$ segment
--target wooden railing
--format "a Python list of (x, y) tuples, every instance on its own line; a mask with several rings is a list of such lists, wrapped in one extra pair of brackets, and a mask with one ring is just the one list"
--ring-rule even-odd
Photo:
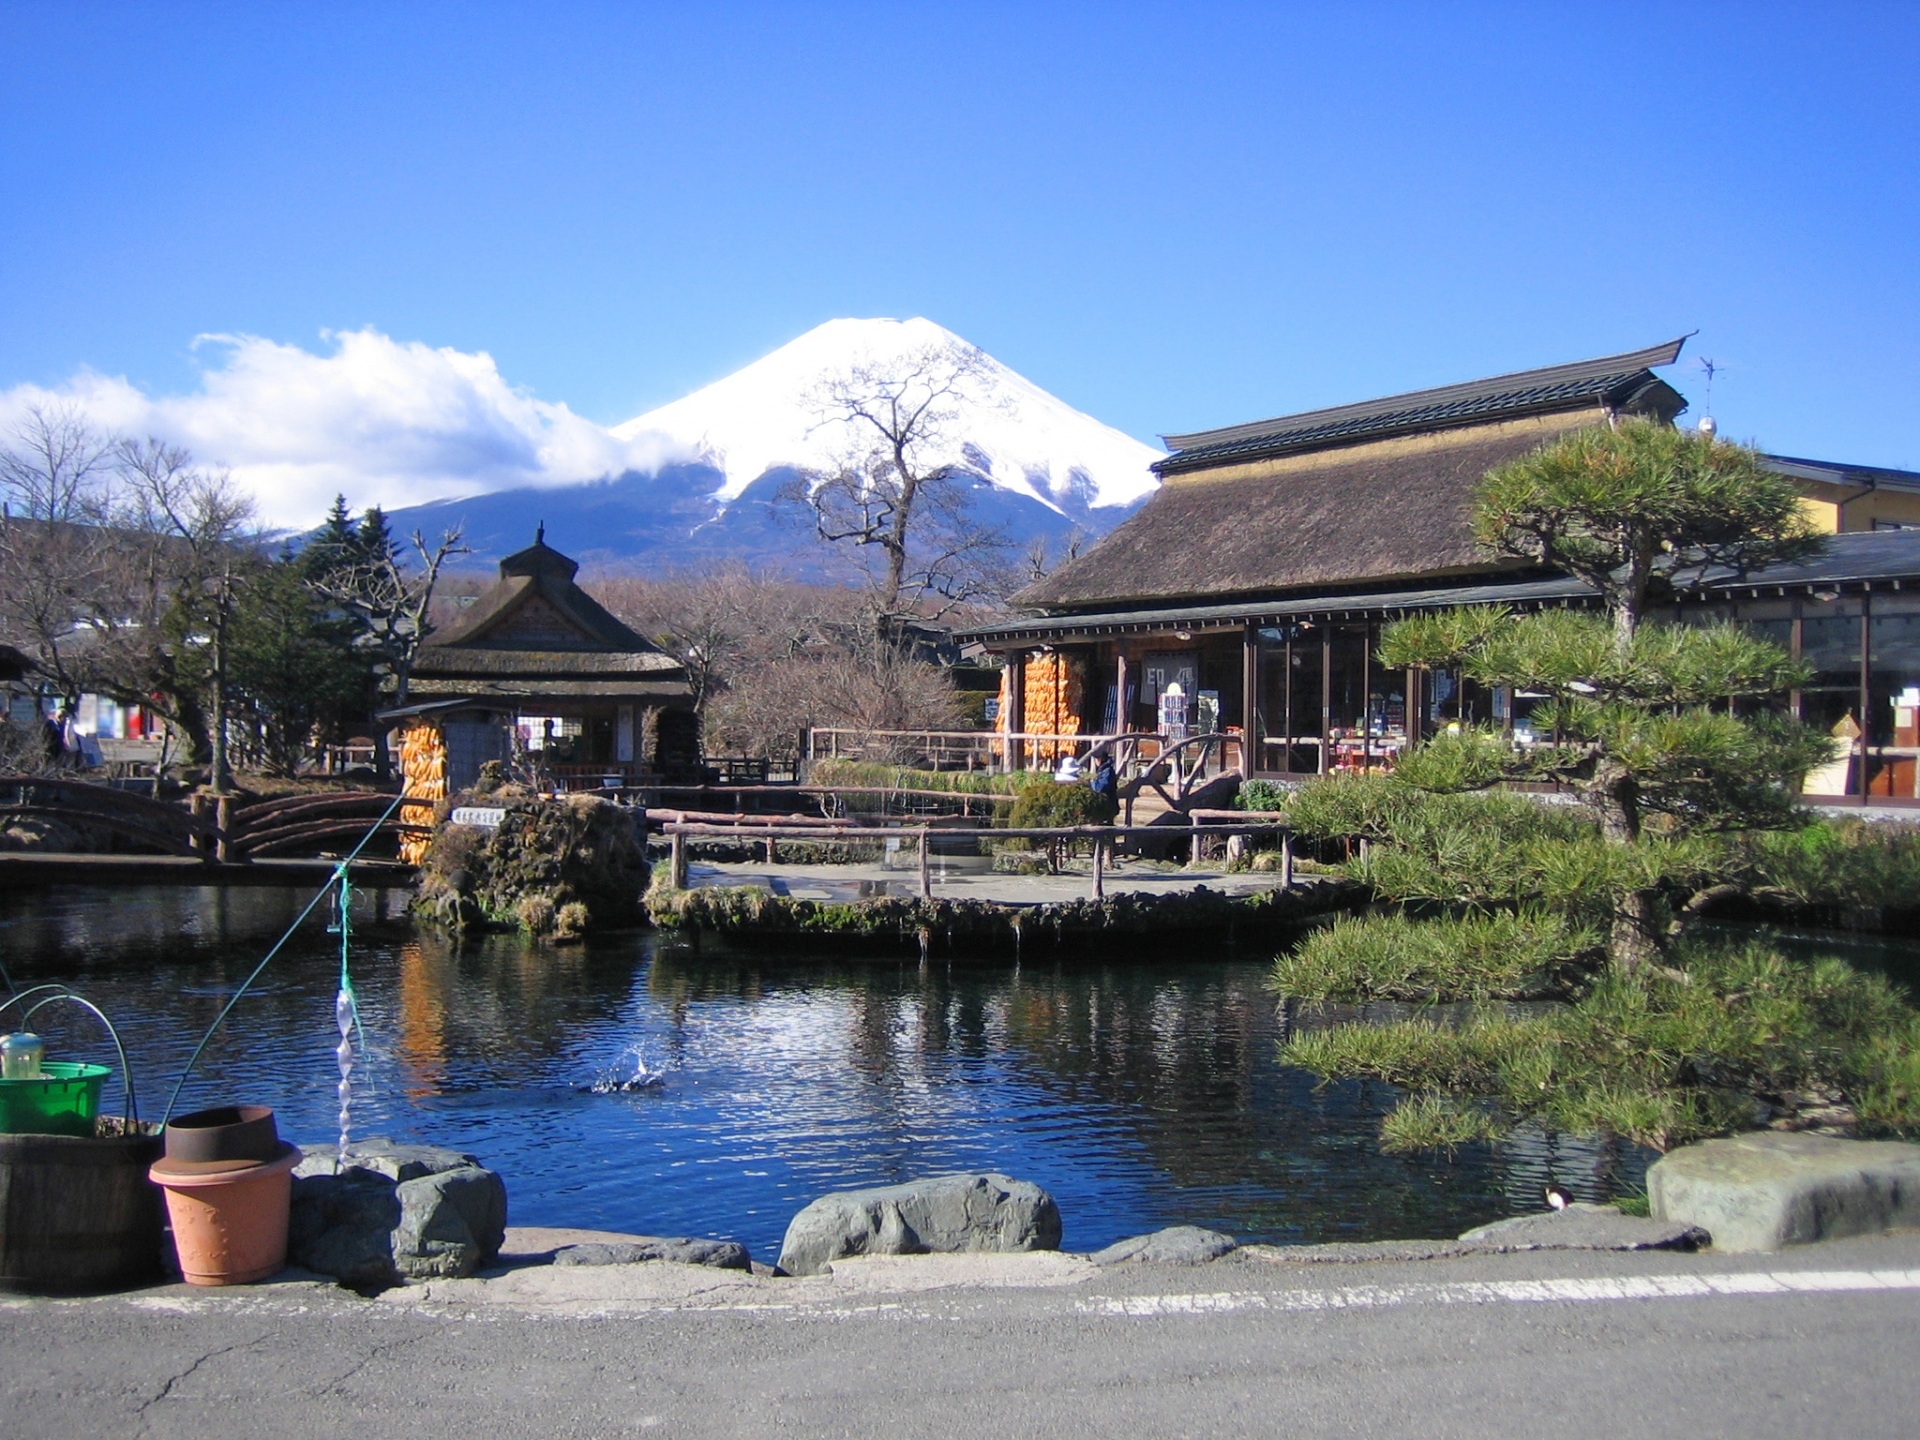
[(197, 856), (209, 862), (245, 863), (254, 857), (314, 850), (326, 841), (360, 838), (377, 821), (388, 834), (425, 833), (431, 830), (431, 807), (420, 801), (404, 802), (397, 812), (382, 820), (395, 796), (368, 790), (296, 795), (246, 803), (233, 796), (191, 795), (186, 806), (158, 801), (119, 788), (63, 778), (0, 775), (0, 819), (18, 817), (50, 819), (115, 834), (168, 855)]
[[(1031, 828), (983, 829), (974, 833), (982, 840), (1036, 839), (1059, 845), (1083, 840), (1091, 842), (1093, 853), (1092, 895), (1096, 899), (1104, 899), (1107, 854), (1114, 841), (1136, 835), (1160, 838), (1187, 835), (1198, 845), (1205, 839), (1280, 833), (1282, 837), (1282, 862), (1278, 882), (1285, 888), (1293, 883), (1292, 832), (1284, 818), (1255, 817), (1236, 822), (1162, 826), (1078, 826)], [(675, 889), (687, 889), (688, 871), (687, 838), (705, 836), (764, 839), (768, 845), (768, 863), (776, 863), (778, 841), (785, 839), (819, 842), (824, 834), (817, 828), (780, 824), (727, 826), (670, 822), (660, 828), (670, 839), (670, 879)], [(932, 836), (950, 837), (952, 832), (930, 827), (845, 827), (824, 832), (832, 841), (913, 839), (917, 847), (920, 898), (932, 899), (933, 883), (929, 843)]]

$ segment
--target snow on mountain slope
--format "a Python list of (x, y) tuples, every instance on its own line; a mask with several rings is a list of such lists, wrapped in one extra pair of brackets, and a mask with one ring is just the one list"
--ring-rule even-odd
[[(859, 364), (877, 365), (930, 347), (970, 352), (975, 348), (934, 322), (920, 319), (830, 320), (734, 374), (676, 401), (613, 428), (613, 435), (628, 442), (655, 431), (725, 475), (715, 499), (730, 503), (770, 469), (822, 470), (830, 467), (849, 439), (843, 424), (823, 423), (813, 396), (822, 382)], [(979, 395), (964, 406), (950, 430), (948, 452), (933, 457), (976, 473), (997, 489), (1032, 498), (1060, 515), (1099, 521), (1142, 500), (1159, 484), (1149, 467), (1162, 453), (1082, 414), (990, 357), (983, 356)]]

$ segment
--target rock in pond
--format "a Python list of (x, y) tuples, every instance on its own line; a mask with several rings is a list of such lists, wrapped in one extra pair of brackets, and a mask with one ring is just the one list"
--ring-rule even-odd
[(779, 1266), (793, 1276), (817, 1274), (832, 1260), (851, 1256), (987, 1251), (1009, 1252), (1058, 1249), (1061, 1233), (1060, 1213), (1051, 1195), (1036, 1185), (993, 1172), (929, 1177), (894, 1186), (828, 1194), (813, 1201), (791, 1219), (782, 1247)]
[(1674, 1150), (1648, 1169), (1648, 1192), (1653, 1216), (1704, 1227), (1717, 1251), (1766, 1252), (1793, 1245), (1920, 1225), (1920, 1145), (1889, 1141), (1862, 1141), (1802, 1133), (1765, 1131), (1706, 1141)]
[(1153, 1233), (1124, 1239), (1088, 1256), (1094, 1265), (1105, 1266), (1134, 1261), (1194, 1265), (1210, 1262), (1238, 1249), (1238, 1242), (1231, 1236), (1196, 1226), (1173, 1226)]
[(749, 1251), (737, 1242), (695, 1238), (636, 1237), (631, 1243), (591, 1242), (564, 1246), (553, 1252), (552, 1263), (557, 1266), (598, 1266), (662, 1261), (744, 1271), (751, 1269)]
[(497, 1255), (504, 1236), (508, 1202), (503, 1181), (469, 1154), (437, 1147), (396, 1144), (390, 1140), (374, 1139), (350, 1146), (345, 1165), (336, 1165), (337, 1146), (310, 1146), (294, 1174), (289, 1237), (289, 1262), (359, 1288), (379, 1288), (409, 1279), (466, 1278)]
[(1708, 1233), (1694, 1224), (1626, 1216), (1613, 1206), (1575, 1203), (1561, 1209), (1514, 1217), (1471, 1229), (1460, 1237), (1461, 1243), (1476, 1250), (1509, 1252), (1542, 1249), (1631, 1250), (1694, 1250), (1708, 1242)]

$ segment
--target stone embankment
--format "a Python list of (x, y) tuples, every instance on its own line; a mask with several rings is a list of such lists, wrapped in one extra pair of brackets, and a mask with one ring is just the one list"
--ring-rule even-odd
[(1044, 946), (1091, 947), (1131, 938), (1173, 935), (1229, 943), (1282, 942), (1321, 917), (1355, 909), (1367, 902), (1365, 887), (1344, 880), (1318, 879), (1312, 883), (1231, 895), (1200, 884), (1175, 893), (1120, 893), (1100, 900), (1078, 899), (1024, 905), (974, 899), (889, 897), (838, 902), (783, 896), (743, 885), (676, 889), (656, 884), (646, 899), (656, 925), (743, 942), (773, 940), (785, 945), (865, 943), (877, 947), (1016, 955)]
[(1194, 1226), (1176, 1226), (1122, 1240), (1086, 1256), (1060, 1255), (1060, 1264), (1012, 1271), (1000, 1262), (1058, 1252), (1063, 1232), (1059, 1207), (1043, 1187), (993, 1171), (933, 1176), (896, 1185), (821, 1195), (795, 1215), (787, 1228), (777, 1267), (756, 1264), (737, 1241), (573, 1231), (524, 1231), (506, 1254), (506, 1192), (500, 1178), (461, 1152), (375, 1140), (353, 1148), (343, 1168), (329, 1146), (312, 1146), (295, 1176), (291, 1263), (364, 1291), (488, 1275), (504, 1300), (538, 1298), (542, 1304), (604, 1291), (603, 1280), (525, 1279), (528, 1266), (597, 1273), (639, 1265), (729, 1270), (763, 1278), (857, 1275), (919, 1257), (929, 1263), (928, 1284), (1076, 1283), (1103, 1268), (1129, 1264), (1205, 1265), (1233, 1254), (1280, 1263), (1402, 1262), (1540, 1250), (1753, 1252), (1920, 1225), (1920, 1145), (1764, 1132), (1685, 1147), (1663, 1158), (1649, 1172), (1652, 1215), (1638, 1218), (1609, 1205), (1575, 1204), (1479, 1226), (1451, 1241), (1417, 1240), (1301, 1246), (1241, 1245), (1230, 1235)]

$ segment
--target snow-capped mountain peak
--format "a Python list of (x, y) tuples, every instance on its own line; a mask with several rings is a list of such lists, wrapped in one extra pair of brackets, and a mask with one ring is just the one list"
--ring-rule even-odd
[(1161, 452), (1082, 414), (931, 320), (832, 319), (722, 380), (614, 428), (615, 436), (631, 442), (653, 431), (677, 448), (697, 454), (725, 478), (714, 499), (730, 503), (770, 469), (827, 471), (847, 452), (849, 428), (822, 415), (822, 386), (858, 367), (876, 369), (928, 351), (977, 356), (977, 370), (939, 449), (925, 458), (970, 470), (998, 489), (1029, 497), (1063, 515), (1086, 517), (1090, 510), (1131, 507), (1152, 492), (1158, 482), (1149, 467)]

